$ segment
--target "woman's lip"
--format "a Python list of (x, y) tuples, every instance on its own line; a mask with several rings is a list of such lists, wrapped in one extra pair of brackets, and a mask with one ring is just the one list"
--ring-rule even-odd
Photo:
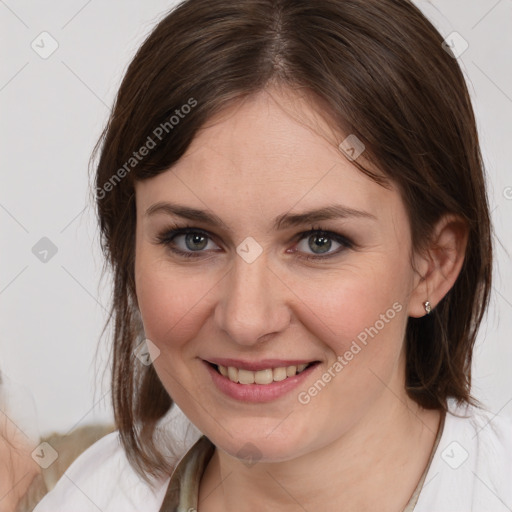
[(245, 370), (256, 371), (292, 366), (298, 366), (302, 364), (309, 364), (316, 361), (314, 360), (298, 360), (300, 359), (292, 360), (266, 359), (255, 361), (249, 361), (227, 358), (211, 358), (213, 359), (204, 360), (205, 362), (226, 367), (232, 367)]
[(214, 368), (207, 361), (203, 361), (204, 365), (211, 377), (214, 384), (219, 391), (235, 400), (252, 403), (261, 403), (270, 402), (279, 398), (301, 385), (315, 369), (318, 365), (314, 364), (292, 377), (288, 377), (282, 381), (274, 382), (265, 385), (255, 384), (245, 384), (235, 383), (223, 376)]

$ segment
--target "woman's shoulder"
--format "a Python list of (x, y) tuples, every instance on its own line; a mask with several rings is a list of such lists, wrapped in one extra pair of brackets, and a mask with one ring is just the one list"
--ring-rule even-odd
[(67, 510), (72, 503), (74, 512), (91, 511), (101, 510), (105, 512), (122, 510), (126, 512), (144, 510), (150, 511), (158, 509), (165, 493), (167, 480), (160, 480), (154, 479), (151, 484), (147, 483), (130, 465), (120, 441), (119, 434), (115, 431), (100, 439), (79, 456), (71, 465), (60, 479), (52, 491), (47, 494), (35, 508), (34, 512), (57, 512)]
[(512, 488), (509, 483), (512, 473), (512, 419), (502, 414), (494, 414), (484, 409), (469, 405), (458, 405), (451, 400), (446, 416), (443, 432), (431, 466), (428, 473), (415, 511), (419, 512), (435, 510), (490, 512), (510, 511), (512, 507)]
[[(502, 468), (512, 469), (512, 417), (504, 414), (494, 413), (486, 409), (469, 405), (457, 405), (453, 402), (447, 415), (446, 425), (447, 441), (453, 444), (452, 449), (463, 448), (467, 453), (467, 459), (474, 458), (477, 465), (483, 468), (488, 466), (493, 469)], [(445, 458), (450, 458), (451, 450), (445, 452)]]

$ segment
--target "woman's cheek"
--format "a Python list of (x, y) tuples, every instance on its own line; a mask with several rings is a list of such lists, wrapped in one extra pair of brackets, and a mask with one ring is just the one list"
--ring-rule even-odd
[[(345, 286), (332, 286), (329, 293), (313, 295), (308, 303), (313, 314), (303, 314), (302, 319), (309, 319), (308, 329), (328, 347), (331, 359), (327, 363), (331, 373), (337, 374), (342, 371), (359, 378), (363, 369), (366, 377), (370, 370), (383, 375), (392, 371), (400, 355), (406, 320), (404, 307), (397, 290), (387, 295), (380, 295), (372, 291), (376, 289), (376, 284), (368, 281), (345, 283)], [(349, 367), (354, 371), (345, 372)]]
[(161, 351), (173, 350), (189, 341), (194, 339), (208, 315), (211, 304), (213, 289), (216, 281), (198, 273), (194, 275), (189, 270), (186, 274), (169, 266), (164, 268), (149, 267), (142, 268), (137, 280), (137, 296), (147, 338), (153, 341)]
[(181, 289), (180, 279), (171, 279), (164, 273), (142, 267), (137, 277), (137, 298), (143, 321), (146, 337), (156, 344), (161, 349), (167, 337), (172, 331), (174, 326), (179, 325), (179, 319), (184, 315), (188, 308), (186, 291)]
[(345, 342), (358, 334), (361, 330), (373, 324), (392, 302), (376, 293), (377, 284), (361, 273), (347, 272), (340, 271), (314, 280), (305, 280), (302, 285), (297, 284), (296, 293), (306, 307), (301, 315), (302, 319), (308, 318), (318, 326), (311, 331), (316, 332), (323, 332), (326, 339), (334, 337), (339, 340), (342, 348)]

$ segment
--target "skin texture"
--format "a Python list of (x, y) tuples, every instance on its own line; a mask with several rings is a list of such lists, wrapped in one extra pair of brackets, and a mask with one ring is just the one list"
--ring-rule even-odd
[[(359, 171), (336, 147), (348, 134), (333, 134), (313, 100), (296, 92), (269, 88), (225, 110), (200, 131), (180, 161), (161, 175), (136, 184), (137, 231), (135, 272), (137, 297), (146, 335), (161, 351), (153, 364), (164, 386), (186, 415), (218, 447), (207, 468), (200, 485), (200, 511), (231, 510), (336, 510), (342, 502), (348, 510), (400, 511), (408, 501), (426, 465), (440, 421), (440, 412), (421, 410), (405, 393), (404, 335), (408, 316), (424, 316), (423, 302), (428, 298), (434, 308), (454, 283), (462, 264), (465, 245), (464, 225), (448, 216), (435, 227), (435, 247), (421, 255), (413, 254), (408, 217), (397, 189), (381, 187)], [(247, 404), (227, 397), (214, 387), (202, 360), (221, 356), (254, 361), (269, 358), (320, 361), (303, 386), (267, 404)], [(297, 393), (308, 390), (346, 352), (357, 337), (396, 304), (395, 314), (307, 405), (299, 402)], [(155, 239), (173, 223), (204, 230), (210, 237), (199, 259), (180, 257)], [(275, 216), (338, 204), (372, 214), (374, 219), (362, 217), (337, 218), (277, 231), (272, 227)], [(215, 213), (225, 223), (220, 228), (166, 214), (145, 215), (147, 208), (163, 200)], [(354, 245), (345, 247), (332, 238), (328, 259), (309, 261), (300, 257), (324, 254), (310, 233), (299, 240), (296, 235), (314, 228), (345, 235)], [(264, 252), (249, 265), (235, 250), (248, 236), (255, 239)], [(236, 455), (249, 442), (257, 448), (257, 464), (248, 465)], [(191, 253), (194, 247), (181, 234), (174, 241), (176, 247)]]

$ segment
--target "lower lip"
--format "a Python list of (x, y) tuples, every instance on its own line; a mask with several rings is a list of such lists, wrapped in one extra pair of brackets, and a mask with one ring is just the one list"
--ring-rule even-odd
[(301, 385), (314, 370), (317, 364), (311, 366), (294, 376), (288, 377), (282, 381), (276, 381), (266, 385), (254, 384), (245, 384), (235, 383), (220, 374), (209, 364), (205, 362), (204, 363), (214, 383), (221, 392), (234, 399), (245, 402), (256, 403), (261, 403), (270, 402), (283, 396)]

